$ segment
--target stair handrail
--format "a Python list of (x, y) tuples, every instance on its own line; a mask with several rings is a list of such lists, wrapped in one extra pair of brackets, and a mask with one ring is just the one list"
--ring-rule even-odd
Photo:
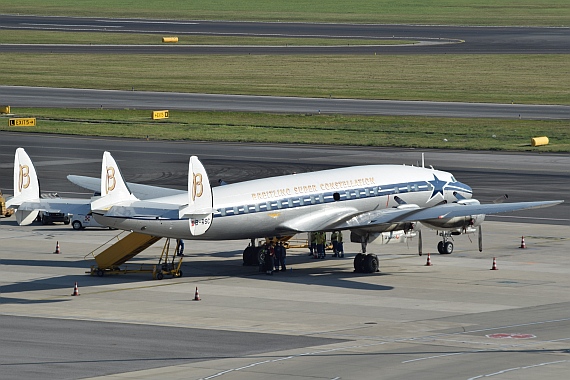
[(118, 241), (120, 240), (120, 236), (125, 233), (128, 232), (130, 233), (132, 231), (127, 231), (123, 230), (118, 234), (102, 244), (84, 256), (84, 260), (88, 260), (88, 256), (90, 255), (94, 257), (92, 258), (95, 259), (95, 252), (96, 252), (103, 247), (107, 245), (111, 242), (116, 239)]

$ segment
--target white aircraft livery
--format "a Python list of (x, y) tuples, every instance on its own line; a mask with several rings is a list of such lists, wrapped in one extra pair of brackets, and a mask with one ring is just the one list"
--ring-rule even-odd
[[(366, 255), (366, 245), (384, 234), (397, 231), (404, 236), (419, 231), (420, 251), (421, 255), (421, 231), (418, 224), (437, 230), (442, 238), (438, 246), (439, 253), (451, 253), (454, 247), (448, 236), (479, 231), (479, 244), (481, 249), (481, 225), (486, 214), (490, 214), (551, 206), (564, 201), (547, 201), (482, 204), (472, 197), (472, 188), (458, 181), (451, 173), (423, 167), (390, 165), (368, 165), (273, 177), (215, 187), (211, 187), (205, 168), (197, 157), (192, 156), (189, 161), (188, 192), (126, 183), (116, 162), (109, 152), (104, 152), (100, 180), (76, 176), (67, 177), (74, 183), (91, 189), (98, 182), (101, 196), (93, 198), (89, 205), (97, 222), (109, 227), (156, 236), (180, 239), (222, 240), (247, 239), (294, 235), (301, 232), (349, 230), (351, 241), (361, 243), (362, 251), (355, 260), (355, 270), (363, 271), (360, 262), (367, 256), (369, 272), (377, 270), (377, 259), (375, 255)], [(30, 222), (30, 210), (46, 208), (46, 200), (40, 199), (35, 170), (31, 161), (23, 149), (16, 150), (14, 173), (14, 198), (8, 201), (9, 205), (28, 215), (19, 216), (17, 221)], [(137, 190), (131, 191), (137, 187), (143, 197), (137, 197)], [(56, 202), (52, 200), (49, 207), (54, 208)]]

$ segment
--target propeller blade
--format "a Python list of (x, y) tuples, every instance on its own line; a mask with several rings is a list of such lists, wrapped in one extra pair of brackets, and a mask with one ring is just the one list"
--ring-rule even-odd
[(422, 231), (420, 230), (418, 230), (418, 252), (419, 256), (422, 256), (422, 244), (423, 246), (422, 237)]
[(494, 205), (495, 204), (503, 203), (506, 200), (508, 199), (508, 194), (504, 194), (504, 195), (494, 200), (493, 201)]
[(479, 252), (482, 252), (483, 248), (483, 242), (482, 227), (480, 224), (478, 227), (478, 238)]

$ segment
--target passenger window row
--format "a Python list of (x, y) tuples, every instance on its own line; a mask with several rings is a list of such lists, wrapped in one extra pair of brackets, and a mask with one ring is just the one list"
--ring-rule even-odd
[(382, 187), (378, 186), (355, 189), (350, 189), (343, 191), (335, 192), (331, 192), (293, 197), (253, 204), (236, 206), (218, 209), (214, 215), (216, 217), (250, 214), (260, 212), (293, 208), (297, 207), (341, 201), (390, 195), (429, 190), (428, 185), (424, 182), (398, 184)]

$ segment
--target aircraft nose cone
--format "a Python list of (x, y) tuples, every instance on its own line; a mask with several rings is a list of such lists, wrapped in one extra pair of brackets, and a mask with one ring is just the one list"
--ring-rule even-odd
[(471, 187), (461, 182), (457, 184), (462, 188), (462, 191), (466, 197), (471, 198), (473, 192)]

